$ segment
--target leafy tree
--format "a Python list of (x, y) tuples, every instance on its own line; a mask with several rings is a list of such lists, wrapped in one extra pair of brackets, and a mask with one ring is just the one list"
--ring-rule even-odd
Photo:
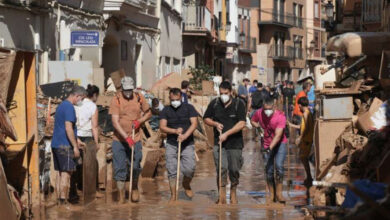
[(210, 66), (206, 65), (203, 65), (196, 68), (192, 67), (190, 67), (190, 73), (192, 76), (192, 77), (189, 81), (191, 86), (196, 90), (202, 90), (202, 81), (206, 80), (207, 81), (212, 80), (212, 77), (215, 76), (215, 72)]

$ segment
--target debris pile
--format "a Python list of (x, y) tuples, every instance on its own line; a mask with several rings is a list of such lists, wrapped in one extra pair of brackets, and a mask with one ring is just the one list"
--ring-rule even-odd
[[(389, 97), (389, 82), (390, 74), (388, 52), (382, 48), (367, 47), (364, 45), (378, 38), (378, 43), (387, 42), (390, 38), (389, 34), (377, 33), (355, 33), (337, 36), (329, 40), (327, 49), (336, 53), (337, 62), (332, 65), (320, 65), (316, 67), (316, 80), (321, 81), (322, 85), (315, 85), (319, 88), (316, 92), (317, 102), (317, 113), (315, 136), (316, 176), (315, 187), (311, 190), (314, 203), (317, 208), (314, 216), (322, 216), (330, 212), (328, 207), (340, 207), (346, 199), (349, 189), (354, 188), (360, 194), (359, 188), (352, 185), (356, 181), (370, 181), (374, 183), (378, 182), (390, 184), (390, 177), (388, 170), (390, 163), (390, 138), (389, 115), (385, 116), (389, 108), (387, 101)], [(375, 216), (379, 212), (372, 212), (383, 206), (389, 208), (389, 193), (387, 193), (387, 199), (380, 204), (368, 196), (363, 201), (363, 207), (359, 202), (354, 210), (343, 210), (339, 216), (346, 216), (350, 219), (357, 219), (350, 216), (360, 217), (364, 210)], [(367, 194), (362, 193), (361, 198)], [(326, 77), (329, 81), (323, 81)]]

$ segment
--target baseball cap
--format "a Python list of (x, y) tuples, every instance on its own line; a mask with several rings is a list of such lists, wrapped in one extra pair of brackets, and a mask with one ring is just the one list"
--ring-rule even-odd
[(126, 76), (121, 79), (122, 89), (125, 90), (133, 90), (134, 88), (134, 81), (131, 77), (127, 76)]

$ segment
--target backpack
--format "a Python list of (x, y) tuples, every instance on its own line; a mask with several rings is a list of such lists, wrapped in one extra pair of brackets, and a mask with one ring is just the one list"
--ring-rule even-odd
[[(235, 105), (235, 110), (237, 113), (239, 102), (244, 102), (242, 99), (236, 98), (231, 101), (233, 102), (235, 101), (236, 102)], [(217, 98), (216, 101), (213, 106), (214, 110), (214, 112), (218, 104), (224, 105), (223, 104), (223, 102), (222, 104), (219, 98)]]
[(252, 108), (255, 109), (259, 109), (263, 107), (264, 100), (268, 97), (266, 97), (267, 95), (262, 91), (257, 91), (252, 94)]

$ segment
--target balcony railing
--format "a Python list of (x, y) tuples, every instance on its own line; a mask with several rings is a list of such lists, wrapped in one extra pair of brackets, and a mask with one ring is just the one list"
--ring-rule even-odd
[(210, 11), (204, 6), (188, 5), (184, 5), (183, 8), (183, 18), (184, 32), (191, 32), (196, 31), (211, 32), (211, 21), (212, 23), (211, 15)]
[(303, 28), (303, 18), (301, 17), (296, 17), (294, 16), (293, 20), (294, 18), (294, 26), (299, 28)]
[(292, 14), (288, 13), (275, 11), (272, 9), (265, 9), (261, 11), (261, 14), (259, 24), (262, 25), (275, 25), (290, 28), (299, 24), (295, 21), (298, 20)]
[(145, 5), (156, 6), (157, 2), (157, 0), (125, 0), (126, 2), (138, 5)]
[(239, 50), (243, 52), (255, 53), (256, 52), (256, 48), (257, 44), (256, 43), (256, 38), (251, 37), (247, 36), (244, 41), (242, 41), (240, 45)]
[(273, 45), (271, 45), (268, 52), (268, 56), (276, 60), (288, 60), (299, 59), (303, 59), (303, 49), (301, 48), (295, 48), (291, 46)]

